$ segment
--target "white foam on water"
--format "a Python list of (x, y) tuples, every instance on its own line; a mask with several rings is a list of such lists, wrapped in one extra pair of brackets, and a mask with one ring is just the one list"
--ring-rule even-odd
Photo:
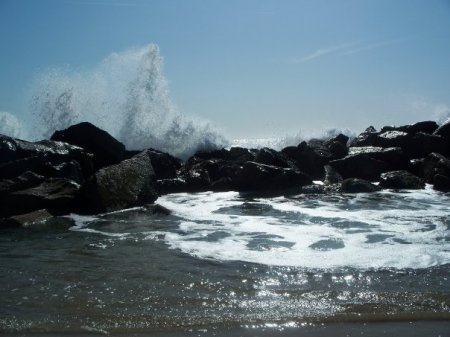
[[(423, 268), (450, 263), (450, 233), (448, 219), (449, 196), (427, 189), (419, 191), (400, 193), (385, 191), (378, 194), (361, 194), (347, 197), (347, 209), (338, 203), (318, 199), (313, 207), (301, 199), (288, 199), (283, 197), (248, 201), (258, 207), (270, 207), (263, 215), (246, 214), (245, 210), (238, 212), (245, 202), (236, 192), (218, 193), (176, 194), (161, 197), (157, 202), (173, 211), (183, 219), (179, 225), (179, 232), (166, 232), (165, 239), (169, 246), (200, 258), (220, 260), (236, 260), (269, 265), (292, 266), (311, 268), (328, 268), (353, 267), (366, 269), (371, 268)], [(375, 195), (385, 206), (379, 207), (377, 200), (372, 200)]]

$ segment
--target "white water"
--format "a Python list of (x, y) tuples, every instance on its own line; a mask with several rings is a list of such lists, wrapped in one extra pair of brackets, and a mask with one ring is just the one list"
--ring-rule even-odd
[(245, 210), (238, 212), (230, 212), (233, 208), (242, 207), (244, 201), (234, 192), (224, 193), (178, 194), (163, 196), (157, 201), (184, 219), (179, 226), (180, 232), (164, 232), (166, 242), (173, 248), (203, 259), (226, 260), (237, 260), (269, 265), (292, 266), (311, 268), (328, 268), (351, 267), (366, 269), (375, 268), (423, 268), (450, 263), (450, 252), (448, 212), (449, 197), (435, 192), (429, 188), (422, 191), (401, 193), (383, 192), (375, 195), (365, 194), (351, 196), (332, 202), (321, 199), (318, 195), (314, 201), (306, 198), (288, 199), (282, 197), (270, 199), (256, 199), (251, 202), (256, 207), (269, 208), (264, 215), (245, 214)]
[(87, 70), (75, 70), (68, 67), (57, 67), (46, 70), (36, 77), (32, 86), (31, 108), (35, 121), (35, 138), (49, 137), (56, 130), (64, 129), (73, 124), (83, 121), (88, 121), (107, 131), (124, 143), (130, 149), (140, 149), (152, 147), (184, 158), (200, 149), (205, 150), (227, 145), (227, 141), (206, 122), (187, 117), (178, 112), (170, 97), (168, 84), (163, 72), (163, 60), (157, 45), (151, 44), (145, 47), (109, 55), (95, 68)]

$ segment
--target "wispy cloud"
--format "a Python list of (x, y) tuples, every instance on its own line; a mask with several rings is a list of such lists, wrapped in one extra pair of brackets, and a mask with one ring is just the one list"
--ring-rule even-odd
[(340, 56), (347, 56), (355, 54), (362, 52), (373, 50), (387, 46), (401, 43), (412, 39), (410, 38), (402, 38), (400, 39), (395, 39), (372, 42), (365, 40), (337, 45), (319, 49), (311, 53), (300, 58), (294, 59), (289, 63), (296, 64), (305, 63), (327, 56), (335, 55)]
[(330, 54), (336, 53), (340, 51), (345, 50), (353, 46), (355, 46), (355, 43), (346, 43), (340, 45), (323, 48), (317, 50), (305, 56), (291, 61), (291, 63), (305, 63), (316, 59)]

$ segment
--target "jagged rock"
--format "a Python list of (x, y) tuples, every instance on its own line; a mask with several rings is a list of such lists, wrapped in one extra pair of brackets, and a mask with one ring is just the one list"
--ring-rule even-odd
[(380, 185), (382, 188), (397, 189), (422, 189), (426, 186), (424, 180), (412, 174), (407, 171), (401, 170), (403, 171), (394, 171), (388, 172), (381, 174)]
[(0, 227), (23, 227), (23, 228), (35, 226), (43, 223), (55, 217), (45, 209), (38, 209), (40, 210), (33, 211), (29, 213), (17, 215), (12, 216), (8, 218), (0, 220)]
[(411, 134), (415, 134), (419, 132), (430, 134), (431, 134), (437, 130), (439, 126), (438, 125), (435, 121), (422, 121), (414, 124), (410, 125), (407, 126), (405, 131)]
[(450, 140), (450, 119), (449, 119), (443, 123), (433, 134), (441, 136), (448, 140)]
[(79, 163), (71, 165), (80, 166), (75, 169), (82, 172), (75, 172), (69, 168), (70, 174), (77, 176), (90, 176), (93, 172), (92, 155), (80, 147), (57, 141), (50, 141), (46, 140), (37, 142), (29, 142), (1, 135), (0, 136), (0, 178), (13, 178), (27, 171), (31, 171), (51, 177), (55, 177), (62, 176), (68, 178), (70, 176), (64, 176), (69, 163), (73, 161)]
[(411, 135), (413, 135), (417, 133), (417, 132), (421, 132), (429, 134), (431, 134), (438, 128), (438, 124), (434, 121), (422, 121), (411, 125), (406, 125), (397, 127), (393, 126), (386, 126), (381, 129), (380, 133), (383, 133), (387, 131), (396, 131), (405, 132)]
[(330, 185), (342, 183), (343, 179), (342, 175), (337, 172), (333, 167), (329, 165), (325, 165), (324, 167), (325, 171), (325, 175), (324, 184), (326, 185)]
[(404, 154), (401, 148), (397, 147), (392, 148), (372, 147), (352, 147), (348, 149), (350, 155), (364, 154), (376, 160), (385, 162), (388, 166), (390, 171), (403, 169), (408, 170), (410, 166), (410, 162), (408, 157)]
[(290, 166), (286, 159), (283, 155), (276, 151), (272, 149), (266, 148), (261, 148), (256, 154), (254, 161), (258, 163), (286, 168), (290, 167)]
[(74, 203), (78, 193), (79, 185), (73, 181), (63, 178), (50, 178), (35, 186), (28, 188), (13, 191), (0, 195), (0, 203), (2, 206), (0, 213), (0, 217), (5, 217), (17, 214), (21, 214), (44, 208), (49, 210), (55, 214), (65, 214), (74, 210), (75, 205)]
[(433, 178), (433, 188), (436, 190), (446, 192), (450, 191), (450, 177), (439, 174), (435, 174)]
[(57, 131), (51, 136), (51, 140), (61, 141), (84, 148), (86, 150), (94, 155), (93, 161), (95, 170), (97, 170), (103, 167), (116, 164), (123, 160), (125, 156), (125, 146), (105, 131), (88, 122), (83, 122), (72, 126), (64, 130)]
[(334, 156), (329, 149), (325, 146), (324, 142), (317, 140), (313, 140), (308, 143), (303, 141), (296, 147), (286, 147), (281, 151), (285, 157), (292, 161), (298, 168), (301, 172), (305, 172), (313, 178), (322, 179), (324, 175), (324, 167)]
[(425, 158), (421, 161), (420, 176), (424, 178), (428, 183), (434, 183), (434, 176), (438, 174), (446, 177), (450, 177), (450, 160), (442, 155), (437, 153), (431, 153)]
[(45, 177), (37, 174), (33, 172), (27, 171), (19, 176), (11, 179), (6, 179), (0, 180), (0, 196), (4, 196), (16, 191), (31, 188), (29, 187), (37, 186), (45, 180)]
[(187, 184), (185, 180), (180, 178), (174, 178), (170, 179), (165, 179), (157, 180), (157, 186), (159, 194), (162, 195), (173, 193), (187, 192), (188, 188)]
[(350, 178), (344, 180), (341, 185), (341, 191), (345, 193), (363, 193), (379, 191), (380, 189), (379, 187), (373, 184), (368, 181), (363, 179), (354, 178)]
[(410, 136), (407, 132), (397, 131), (387, 131), (377, 135), (375, 142), (376, 145), (379, 146), (386, 148), (393, 147), (401, 147), (401, 148), (406, 145), (410, 137)]
[(155, 174), (151, 162), (151, 154), (146, 150), (135, 156), (120, 163), (103, 168), (96, 172), (86, 183), (82, 185), (80, 197), (80, 202), (83, 202), (83, 206), (82, 211), (88, 213), (98, 213), (108, 211), (112, 211), (146, 204), (154, 202), (157, 198), (157, 191)]
[(303, 186), (312, 183), (311, 179), (303, 173), (289, 168), (283, 168), (252, 162), (245, 162), (242, 167), (242, 168), (237, 174), (234, 183), (238, 191), (267, 191), (276, 192), (288, 189), (299, 189)]
[(164, 179), (169, 179), (177, 177), (177, 172), (181, 167), (181, 160), (174, 157), (166, 153), (161, 152), (156, 150), (151, 149), (147, 152), (149, 152), (151, 160), (152, 165), (155, 172), (156, 178), (157, 180)]
[(342, 159), (332, 161), (328, 164), (341, 174), (344, 179), (351, 178), (359, 178), (369, 180), (378, 180), (381, 173), (389, 171), (389, 166), (386, 162), (372, 158), (372, 157), (366, 154), (356, 154), (352, 155), (349, 155)]
[(377, 133), (374, 127), (370, 125), (364, 132), (360, 134), (351, 141), (350, 146), (354, 147), (363, 146), (376, 146), (377, 138)]

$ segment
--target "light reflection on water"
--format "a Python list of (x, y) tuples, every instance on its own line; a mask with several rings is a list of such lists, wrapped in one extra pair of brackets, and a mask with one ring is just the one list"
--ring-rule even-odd
[[(363, 196), (324, 196), (319, 200), (306, 196), (266, 199), (242, 199), (235, 193), (176, 195), (161, 198), (160, 203), (176, 211), (170, 216), (150, 216), (141, 210), (106, 215), (98, 218), (73, 216), (74, 223), (56, 228), (33, 230), (4, 231), (0, 236), (0, 331), (112, 331), (144, 331), (177, 327), (195, 329), (210, 325), (284, 328), (327, 321), (366, 320), (376, 316), (378, 320), (430, 318), (450, 319), (450, 272), (445, 257), (449, 255), (447, 208), (449, 198), (443, 194), (429, 198), (431, 191), (424, 191), (423, 195), (384, 193)], [(418, 268), (385, 266), (377, 269), (346, 265), (358, 259), (350, 259), (330, 268), (318, 259), (315, 267), (308, 266), (302, 252), (313, 251), (312, 257), (328, 257), (355, 245), (365, 245), (382, 249), (384, 245), (392, 247), (395, 255), (377, 262), (410, 265), (410, 261), (396, 261), (422, 244), (427, 246), (429, 256), (435, 255), (440, 258), (416, 261)], [(291, 253), (305, 237), (323, 241), (321, 247), (306, 245), (295, 256)], [(325, 240), (331, 232), (342, 240), (344, 247)], [(348, 230), (359, 230), (362, 239), (354, 240)], [(397, 242), (391, 238), (407, 238), (412, 244)], [(290, 257), (289, 263), (272, 263)], [(268, 259), (268, 264), (254, 258)], [(301, 212), (302, 224), (297, 223)], [(394, 208), (398, 209), (396, 218)]]

